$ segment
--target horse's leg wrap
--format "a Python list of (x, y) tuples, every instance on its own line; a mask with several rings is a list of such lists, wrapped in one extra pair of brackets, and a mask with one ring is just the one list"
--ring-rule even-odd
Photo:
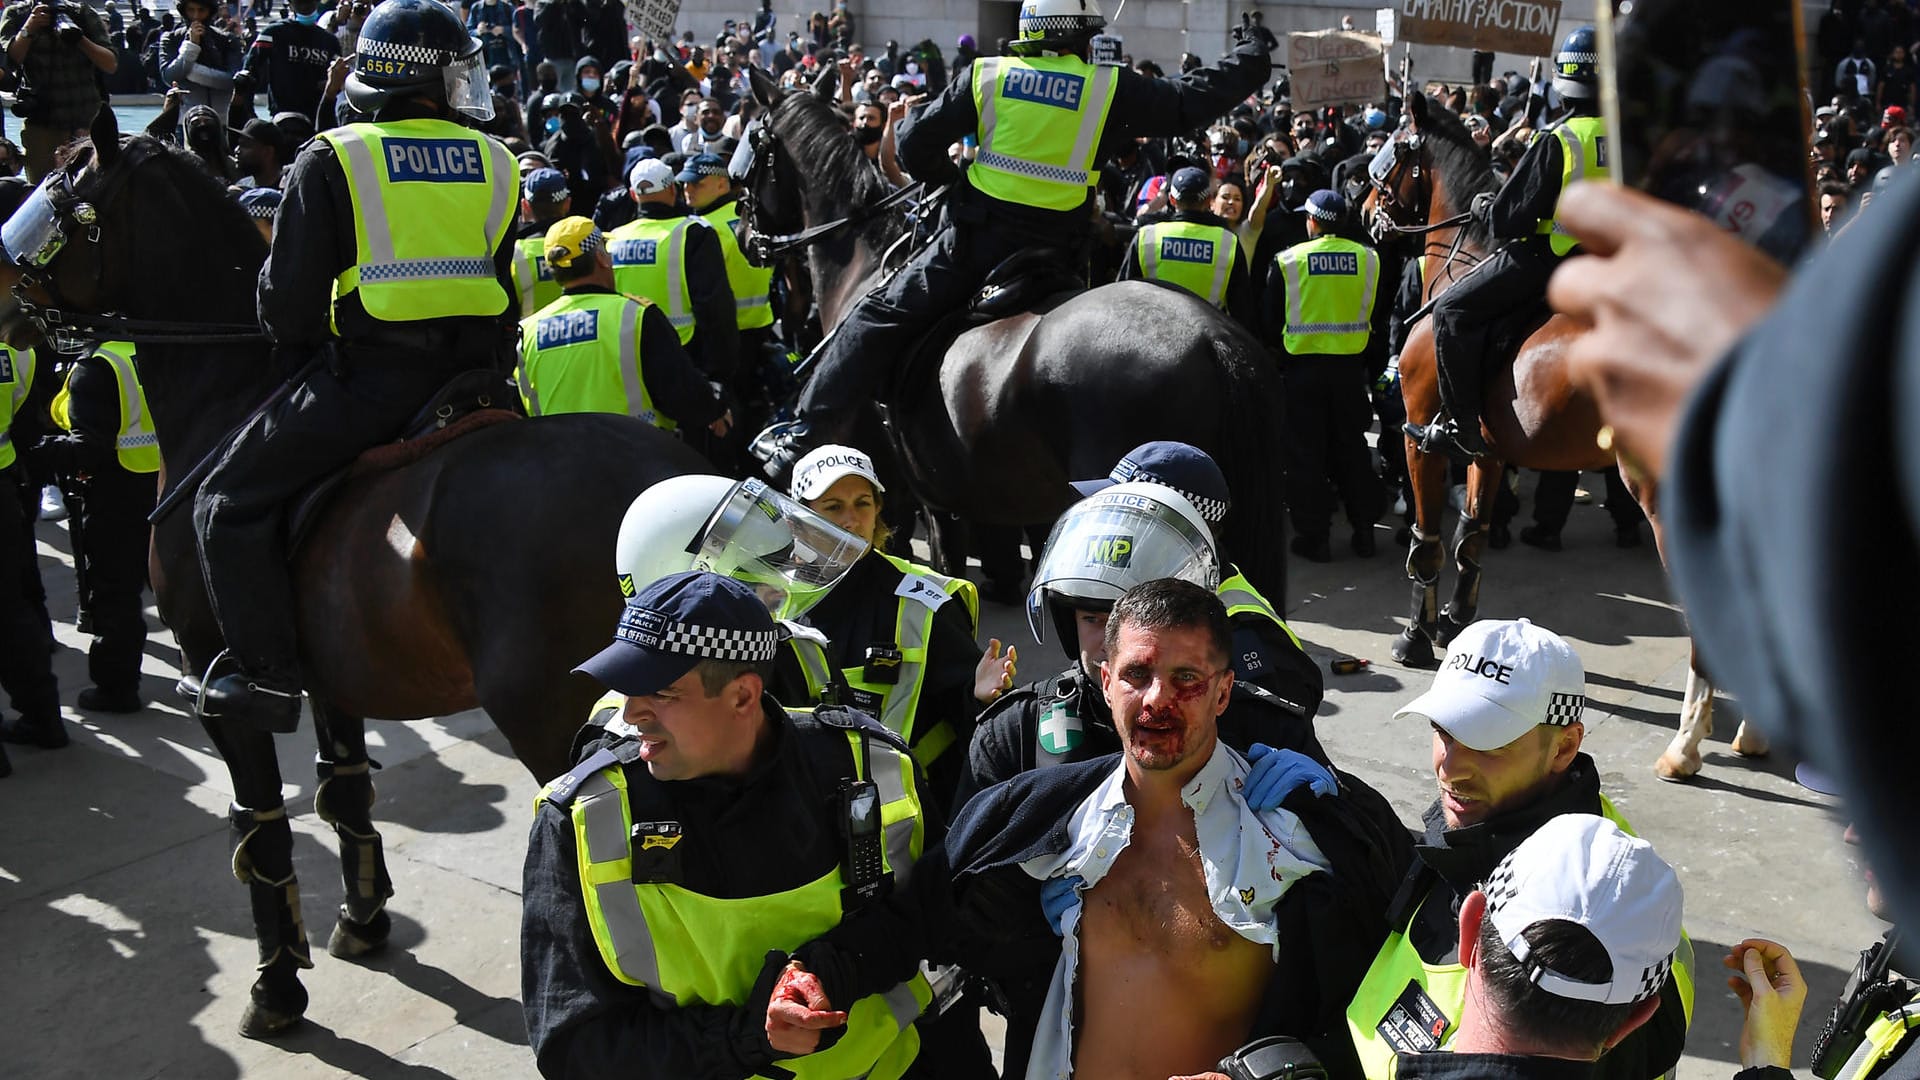
[(1448, 640), (1460, 629), (1473, 621), (1477, 610), (1482, 571), (1481, 561), (1488, 538), (1488, 523), (1481, 518), (1461, 516), (1455, 537), (1454, 552), (1457, 574), (1455, 589), (1444, 611), (1445, 623), (1442, 628)]
[(236, 879), (249, 887), (259, 957), (258, 970), (264, 970), (285, 958), (301, 969), (313, 967), (301, 915), (298, 887), (293, 868), (291, 832), (284, 805), (258, 811), (234, 804), (230, 810), (232, 847), (231, 866)]
[(1442, 566), (1442, 552), (1439, 538), (1425, 533), (1415, 527), (1405, 570), (1413, 584), (1409, 625), (1393, 643), (1389, 652), (1396, 661), (1415, 667), (1430, 666), (1433, 662), (1432, 644), (1438, 629), (1438, 581)]
[(370, 811), (376, 796), (371, 774), (377, 764), (364, 757), (357, 761), (333, 762), (320, 758), (315, 761), (319, 783), (315, 795), (315, 813), (333, 828), (338, 839), (345, 899), (339, 912), (342, 922), (354, 924), (346, 932), (357, 940), (353, 944), (340, 941), (342, 930), (337, 926), (328, 950), (340, 956), (343, 946), (353, 955), (370, 949), (352, 949), (351, 944), (376, 947), (384, 941), (391, 923), (384, 913), (385, 902), (394, 893), (384, 858), (382, 840), (372, 823)]

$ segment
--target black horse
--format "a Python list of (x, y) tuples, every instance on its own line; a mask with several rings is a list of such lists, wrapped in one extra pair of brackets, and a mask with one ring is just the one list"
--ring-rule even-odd
[[(621, 603), (612, 568), (613, 539), (630, 500), (660, 478), (708, 470), (697, 454), (638, 419), (594, 415), (495, 423), (453, 440), (409, 465), (350, 478), (325, 505), (293, 557), (300, 639), (321, 761), (314, 809), (339, 835), (346, 899), (328, 946), (335, 956), (358, 956), (384, 945), (391, 923), (383, 907), (391, 888), (370, 811), (373, 795), (363, 718), (414, 720), (482, 706), (537, 780), (567, 769), (571, 742), (598, 690), (569, 669), (605, 644)], [(68, 239), (51, 264), (27, 277), (7, 266), (0, 330), (9, 340), (32, 341), (42, 331), (17, 301), (131, 320), (253, 324), (255, 280), (268, 250), (249, 220), (194, 158), (143, 135), (122, 140), (110, 110), (101, 109), (88, 141), (70, 147), (51, 187)], [(311, 965), (298, 905), (280, 776), (271, 736), (240, 724), (204, 718), (202, 724), (228, 766), (236, 795), (233, 870), (249, 887), (262, 965), (241, 1030), (251, 1036), (269, 1035), (298, 1021), (308, 1001), (297, 970)], [(140, 343), (137, 360), (164, 460), (161, 483), (188, 470), (278, 386), (286, 370), (264, 344), (185, 345), (156, 338)], [(160, 611), (177, 638), (186, 672), (201, 672), (223, 646), (199, 567), (189, 512), (162, 518), (154, 532), (151, 574)]]
[[(1236, 503), (1221, 541), (1229, 554), (1276, 605), (1284, 603), (1286, 560), (1278, 374), (1260, 344), (1223, 313), (1188, 291), (1143, 282), (1124, 282), (1050, 297), (1032, 311), (984, 322), (959, 332), (924, 379), (905, 378), (889, 402), (889, 438), (869, 434), (862, 449), (894, 458), (919, 502), (977, 525), (1024, 526), (1049, 523), (1076, 498), (1068, 482), (1104, 475), (1132, 447), (1157, 438), (1189, 442), (1211, 453), (1227, 476)], [(752, 91), (767, 111), (766, 128), (758, 137), (746, 224), (760, 235), (791, 234), (851, 217), (853, 224), (813, 242), (807, 256), (824, 327), (832, 328), (855, 301), (882, 279), (886, 253), (907, 231), (903, 212), (869, 210), (889, 194), (885, 183), (848, 136), (846, 123), (831, 102), (836, 82), (831, 71), (811, 91), (784, 92), (755, 70)], [(935, 560), (948, 572), (959, 572), (967, 547), (933, 516)]]

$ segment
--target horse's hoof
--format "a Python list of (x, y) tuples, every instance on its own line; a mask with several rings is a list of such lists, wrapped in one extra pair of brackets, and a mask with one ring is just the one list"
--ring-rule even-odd
[(1683, 757), (1674, 755), (1669, 752), (1661, 755), (1654, 768), (1657, 777), (1664, 781), (1678, 783), (1685, 782), (1700, 772), (1703, 760), (1696, 754)]
[(1743, 757), (1757, 758), (1769, 756), (1771, 743), (1763, 736), (1748, 732), (1743, 725), (1732, 741), (1731, 747), (1735, 753)]
[(1498, 550), (1504, 550), (1512, 544), (1513, 536), (1509, 526), (1498, 524), (1490, 526), (1488, 542), (1491, 548)]
[(1445, 648), (1474, 620), (1470, 617), (1462, 622), (1450, 611), (1444, 611), (1430, 633), (1432, 644)]
[(331, 956), (349, 960), (373, 954), (385, 948), (392, 929), (391, 917), (383, 909), (366, 923), (356, 923), (347, 918), (343, 904), (342, 912), (331, 933), (327, 948)]
[(1409, 628), (1394, 639), (1390, 647), (1390, 654), (1395, 661), (1405, 666), (1419, 668), (1435, 666), (1435, 659), (1431, 643), (1426, 636), (1415, 629)]
[(287, 1030), (301, 1022), (308, 1003), (308, 994), (296, 977), (279, 988), (268, 987), (265, 975), (252, 986), (249, 1003), (241, 1019), (239, 1031), (242, 1036), (254, 1039), (267, 1038)]

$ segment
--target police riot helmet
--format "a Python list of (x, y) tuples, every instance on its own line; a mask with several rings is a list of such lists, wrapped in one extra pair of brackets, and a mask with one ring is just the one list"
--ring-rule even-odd
[(345, 90), (348, 102), (359, 114), (374, 115), (394, 96), (420, 96), (442, 102), (450, 109), (482, 123), (493, 118), (492, 93), (479, 45), (453, 10), (438, 0), (384, 0), (367, 17), (360, 32)]
[(1024, 0), (1018, 19), (1018, 32), (1009, 49), (1017, 54), (1026, 55), (1042, 52), (1076, 51), (1106, 26), (1106, 21), (1095, 0)]
[(1554, 57), (1554, 76), (1551, 86), (1564, 98), (1585, 101), (1597, 100), (1598, 95), (1598, 59), (1596, 34), (1593, 25), (1583, 25), (1572, 30), (1564, 39)]
[(1131, 586), (1171, 576), (1215, 589), (1220, 579), (1220, 561), (1207, 521), (1189, 500), (1173, 489), (1156, 483), (1132, 481), (1109, 486), (1071, 506), (1055, 524), (1039, 559), (1028, 599), (1028, 623), (1037, 640), (1044, 641), (1042, 613), (1050, 614), (1065, 647), (1072, 651), (1072, 613), (1075, 609), (1106, 610)]

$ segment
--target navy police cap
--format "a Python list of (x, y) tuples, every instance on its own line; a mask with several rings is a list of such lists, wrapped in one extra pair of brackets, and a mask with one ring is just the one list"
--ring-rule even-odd
[(782, 633), (751, 585), (716, 574), (691, 570), (661, 578), (638, 593), (624, 608), (612, 644), (574, 670), (595, 678), (612, 690), (632, 697), (657, 693), (685, 675), (701, 660), (768, 663), (774, 659)]

